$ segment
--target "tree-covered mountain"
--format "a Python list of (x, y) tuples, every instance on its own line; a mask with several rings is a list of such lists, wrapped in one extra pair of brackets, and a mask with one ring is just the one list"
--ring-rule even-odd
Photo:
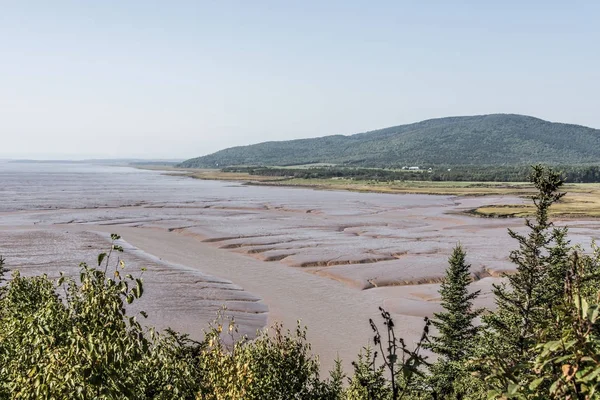
[(211, 168), (238, 165), (265, 165), (278, 166), (320, 163), (326, 163), (375, 167), (421, 166), (440, 165), (522, 165), (540, 162), (552, 164), (581, 164), (598, 163), (600, 159), (600, 130), (577, 125), (550, 122), (528, 116), (509, 114), (493, 114), (488, 115), (440, 118), (347, 136), (337, 135), (308, 139), (268, 142), (225, 149), (212, 154), (184, 161), (180, 166), (191, 168)]

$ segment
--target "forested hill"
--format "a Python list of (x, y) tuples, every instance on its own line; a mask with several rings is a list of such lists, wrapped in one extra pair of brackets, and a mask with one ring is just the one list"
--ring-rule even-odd
[(509, 114), (493, 114), (489, 115), (439, 118), (406, 125), (402, 125), (348, 136), (340, 135), (287, 141), (267, 142), (246, 146), (233, 147), (205, 156), (184, 161), (180, 166), (191, 168), (211, 168), (238, 165), (266, 165), (277, 166), (322, 163), (375, 167), (425, 166), (438, 165), (520, 165), (542, 162), (552, 164), (579, 164), (598, 163), (600, 159), (600, 130), (576, 125), (549, 122), (533, 117)]

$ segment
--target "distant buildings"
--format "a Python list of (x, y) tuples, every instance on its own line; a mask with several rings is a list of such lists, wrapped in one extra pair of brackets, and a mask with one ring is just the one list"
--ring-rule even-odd
[[(421, 171), (421, 168), (418, 166), (413, 166), (411, 167), (405, 166), (401, 168), (403, 169), (401, 170), (417, 171)], [(427, 171), (428, 172), (433, 172), (432, 168), (428, 168)]]

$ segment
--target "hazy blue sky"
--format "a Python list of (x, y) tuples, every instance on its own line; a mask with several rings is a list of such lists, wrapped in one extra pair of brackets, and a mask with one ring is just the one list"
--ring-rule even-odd
[(574, 123), (600, 128), (600, 1), (348, 1), (107, 1), (40, 1), (0, 1), (0, 157), (150, 157), (185, 158), (206, 154), (229, 146), (332, 134), (348, 134), (436, 117), (504, 112), (526, 114), (554, 121)]

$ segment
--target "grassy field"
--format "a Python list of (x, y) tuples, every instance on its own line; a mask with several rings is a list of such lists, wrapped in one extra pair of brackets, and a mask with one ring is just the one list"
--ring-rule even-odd
[[(345, 179), (305, 179), (251, 175), (247, 173), (227, 172), (210, 169), (183, 169), (150, 166), (141, 168), (168, 171), (178, 175), (183, 174), (197, 179), (238, 181), (253, 185), (304, 187), (326, 190), (344, 190), (364, 192), (469, 196), (509, 195), (523, 197), (531, 196), (534, 192), (533, 186), (528, 183), (466, 182), (444, 182), (410, 181), (380, 182), (376, 181)], [(551, 210), (551, 216), (561, 218), (600, 218), (600, 184), (564, 184), (564, 190), (567, 194), (560, 203), (553, 206)], [(468, 213), (475, 216), (499, 218), (530, 216), (534, 210), (533, 205), (491, 205), (472, 210)]]
[[(576, 184), (572, 185), (566, 185), (565, 190), (567, 194), (560, 202), (552, 206), (550, 210), (551, 216), (562, 218), (600, 218), (600, 184), (595, 184), (596, 187), (587, 191), (583, 191), (579, 186), (589, 185), (591, 184)], [(481, 207), (473, 211), (473, 214), (486, 217), (522, 217), (531, 215), (534, 211), (533, 205), (496, 205)]]
[[(424, 181), (382, 182), (324, 179), (290, 179), (274, 182), (264, 181), (259, 184), (311, 187), (322, 189), (359, 191), (364, 192), (401, 193), (473, 196), (509, 195), (527, 198), (535, 193), (533, 186), (527, 183), (463, 182), (428, 182)], [(550, 213), (553, 218), (600, 218), (600, 184), (566, 184), (563, 189), (567, 194), (560, 202), (552, 207)], [(482, 217), (501, 218), (531, 216), (535, 210), (533, 205), (493, 205), (479, 208), (471, 211), (470, 214)]]
[(406, 181), (384, 182), (364, 180), (342, 179), (296, 179), (279, 180), (275, 182), (265, 182), (271, 185), (290, 186), (312, 187), (324, 189), (361, 191), (387, 193), (402, 193), (448, 195), (477, 196), (490, 195), (523, 195), (528, 193), (532, 190), (525, 184), (517, 183), (504, 184), (500, 183), (464, 182), (440, 182), (418, 181)]

